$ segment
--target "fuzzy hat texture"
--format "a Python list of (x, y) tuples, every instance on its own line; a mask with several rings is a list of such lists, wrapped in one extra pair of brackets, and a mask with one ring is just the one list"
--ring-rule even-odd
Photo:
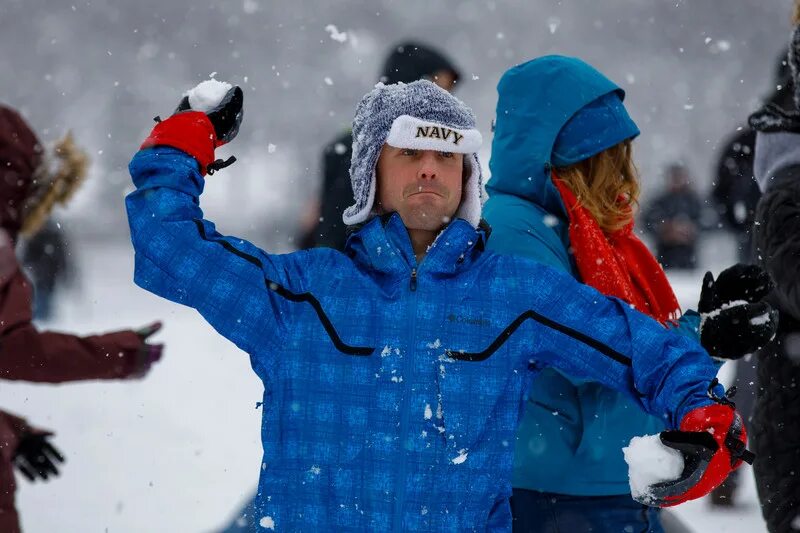
[(475, 115), (469, 107), (446, 91), (426, 79), (407, 84), (401, 83), (391, 85), (377, 84), (373, 90), (364, 96), (358, 105), (353, 123), (353, 149), (350, 174), (355, 203), (343, 212), (344, 224), (352, 225), (364, 222), (376, 214), (373, 209), (376, 189), (376, 165), (384, 143), (399, 148), (443, 151), (466, 154), (465, 163), (469, 171), (469, 176), (463, 190), (461, 203), (455, 217), (464, 219), (477, 228), (480, 221), (481, 201), (481, 169), (477, 153), (482, 142), (482, 136), (476, 128)]
[(76, 146), (70, 133), (56, 143), (52, 151), (46, 150), (25, 120), (12, 108), (0, 104), (0, 226), (14, 236), (20, 232), (29, 237), (37, 231), (47, 219), (54, 205), (66, 203), (85, 177), (88, 161), (86, 154)]

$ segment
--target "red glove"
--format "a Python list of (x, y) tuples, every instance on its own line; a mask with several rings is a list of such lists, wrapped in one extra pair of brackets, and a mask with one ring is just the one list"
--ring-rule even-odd
[(226, 161), (214, 160), (214, 149), (232, 140), (238, 133), (243, 117), (243, 93), (240, 87), (235, 86), (230, 88), (215, 106), (205, 111), (192, 110), (188, 95), (183, 98), (172, 116), (163, 121), (156, 117), (157, 124), (142, 145), (141, 149), (157, 146), (169, 146), (183, 151), (194, 157), (199, 163), (201, 175), (212, 174), (217, 170), (227, 167), (237, 159), (232, 156)]
[(173, 115), (165, 120), (158, 122), (140, 148), (144, 149), (159, 145), (172, 147), (183, 151), (194, 157), (198, 161), (202, 175), (207, 174), (207, 169), (214, 161), (214, 149), (219, 146), (214, 128), (209, 118), (205, 113), (197, 111), (185, 111)]
[(735, 410), (734, 404), (726, 398), (718, 398), (711, 396), (717, 403), (694, 409), (685, 415), (681, 423), (679, 431), (666, 431), (661, 433), (661, 440), (664, 445), (682, 452), (684, 459), (684, 471), (678, 479), (652, 485), (647, 504), (668, 507), (701, 497), (709, 493), (723, 482), (731, 472), (740, 466), (743, 461), (751, 464), (755, 456), (746, 449), (747, 434), (741, 417)]

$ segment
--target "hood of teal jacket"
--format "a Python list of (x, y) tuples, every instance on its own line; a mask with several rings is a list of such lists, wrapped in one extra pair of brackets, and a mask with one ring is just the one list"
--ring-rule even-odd
[[(624, 91), (601, 73), (580, 59), (562, 56), (552, 55), (538, 58), (509, 69), (497, 84), (498, 100), (490, 164), (491, 178), (487, 184), (488, 194), (499, 193), (512, 194), (535, 202), (549, 212), (566, 216), (561, 198), (551, 179), (553, 149), (560, 132), (576, 113), (603, 96), (614, 92), (620, 102), (624, 97)], [(598, 141), (594, 143), (594, 147), (585, 149), (588, 157), (621, 141), (619, 128), (600, 128)], [(625, 130), (629, 137), (639, 133), (628, 116)], [(610, 114), (618, 118), (615, 109)], [(606, 146), (598, 151), (597, 146)]]

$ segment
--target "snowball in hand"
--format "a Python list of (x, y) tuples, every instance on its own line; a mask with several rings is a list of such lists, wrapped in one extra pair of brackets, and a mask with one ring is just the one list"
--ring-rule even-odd
[(227, 93), (232, 87), (230, 83), (218, 81), (219, 80), (211, 79), (200, 83), (186, 93), (191, 109), (196, 111), (207, 112), (215, 108), (222, 100)]
[(684, 459), (682, 454), (678, 451), (663, 445), (658, 434), (632, 438), (628, 447), (623, 448), (624, 457), (629, 467), (629, 482), (633, 498), (639, 501), (648, 501), (651, 486), (661, 482), (675, 480), (682, 474), (684, 466)]

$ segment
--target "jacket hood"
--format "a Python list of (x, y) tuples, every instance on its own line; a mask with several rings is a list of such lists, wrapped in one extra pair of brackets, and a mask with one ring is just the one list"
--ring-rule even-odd
[(753, 170), (754, 176), (762, 193), (766, 192), (770, 187), (775, 179), (784, 168), (800, 165), (800, 134), (789, 132), (756, 132), (755, 152)]
[(42, 161), (42, 146), (37, 137), (23, 118), (14, 110), (6, 106), (0, 105), (0, 199), (0, 226), (15, 238), (22, 224), (23, 214), (23, 205), (30, 191), (34, 176)]
[(615, 92), (621, 102), (625, 92), (601, 73), (580, 59), (555, 55), (541, 57), (511, 68), (502, 77), (497, 85), (498, 97), (495, 127), (490, 164), (491, 178), (486, 185), (489, 195), (496, 193), (512, 194), (535, 202), (550, 212), (566, 217), (562, 200), (551, 179), (553, 149), (560, 132), (576, 113), (598, 99)]
[(445, 70), (453, 73), (456, 80), (461, 76), (454, 64), (433, 48), (414, 42), (405, 42), (396, 46), (385, 62), (381, 81), (386, 84), (409, 83), (428, 77), (439, 71)]

